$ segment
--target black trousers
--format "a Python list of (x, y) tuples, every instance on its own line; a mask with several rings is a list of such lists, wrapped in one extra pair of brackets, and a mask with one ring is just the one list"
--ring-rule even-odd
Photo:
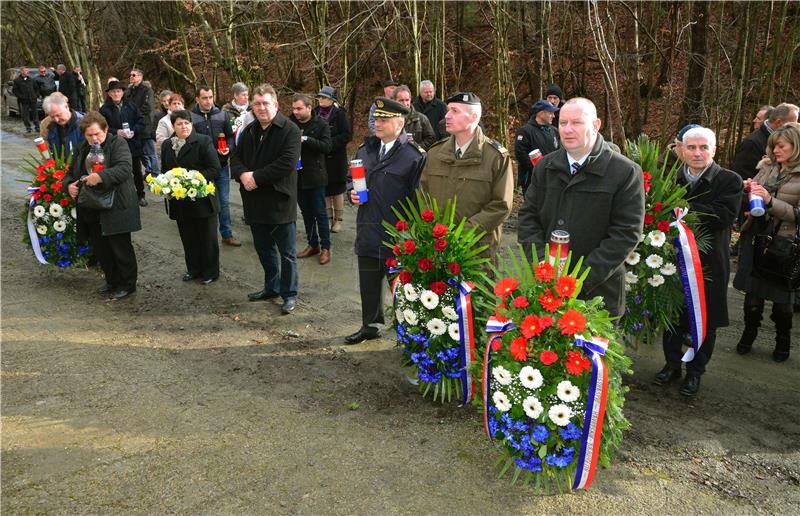
[(386, 280), (388, 269), (384, 261), (372, 257), (358, 256), (359, 284), (361, 300), (362, 316), (362, 327), (379, 327), (385, 323), (383, 302), (384, 290), (384, 286), (389, 284)]
[[(681, 362), (684, 352), (682, 348), (684, 344), (691, 345), (689, 330), (688, 318), (684, 315), (679, 324), (672, 332), (664, 332), (662, 343), (665, 358), (668, 365), (675, 369), (681, 369)], [(706, 337), (698, 352), (692, 360), (686, 364), (687, 374), (695, 376), (701, 376), (706, 371), (706, 366), (710, 360), (714, 350), (716, 339), (716, 328), (707, 328), (706, 333)]]
[(177, 221), (179, 231), (184, 250), (185, 261), (188, 274), (205, 279), (217, 279), (219, 275), (219, 244), (217, 238), (217, 231), (216, 214), (208, 217), (183, 219)]
[(31, 123), (38, 132), (40, 125), (37, 110), (37, 101), (24, 101), (20, 100), (19, 103), (20, 115), (24, 123), (26, 130), (27, 131), (31, 129)]
[(131, 239), (131, 233), (124, 233), (106, 236), (102, 235), (100, 222), (87, 223), (88, 238), (94, 253), (104, 273), (106, 282), (115, 289), (132, 291), (136, 289), (136, 284), (138, 272), (136, 258)]
[(145, 197), (144, 186), (144, 179), (142, 173), (142, 159), (140, 155), (136, 157), (132, 157), (132, 172), (135, 186), (138, 198), (141, 199)]

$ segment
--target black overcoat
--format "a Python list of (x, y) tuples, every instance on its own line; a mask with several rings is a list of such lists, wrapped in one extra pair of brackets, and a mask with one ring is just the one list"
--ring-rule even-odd
[[(162, 173), (166, 172), (175, 167), (180, 167), (201, 172), (208, 182), (212, 182), (218, 178), (221, 167), (210, 137), (200, 134), (193, 130), (176, 156), (173, 147), (172, 137), (162, 142), (161, 155), (161, 166)], [(211, 217), (220, 210), (216, 193), (210, 196), (193, 200), (187, 198), (179, 200), (169, 199), (168, 204), (169, 217), (174, 220), (180, 220)]]
[[(347, 116), (347, 112), (342, 107), (336, 106), (332, 106), (333, 111), (327, 121), (330, 128), (331, 142), (331, 148), (326, 157), (326, 169), (329, 184), (336, 183), (346, 183), (349, 170), (349, 166), (347, 150), (347, 145), (353, 138), (352, 130)], [(314, 108), (313, 115), (318, 116), (318, 108)]]
[(332, 144), (329, 124), (318, 116), (312, 116), (307, 122), (301, 123), (292, 114), (289, 119), (300, 129), (305, 140), (301, 145), (301, 155), (302, 169), (298, 169), (298, 188), (307, 189), (323, 187), (328, 184), (328, 178), (326, 170), (326, 156), (330, 150)]
[(123, 128), (123, 123), (128, 123), (130, 130), (134, 132), (134, 137), (130, 139), (122, 139), (128, 143), (131, 154), (134, 158), (142, 156), (142, 143), (139, 135), (145, 130), (145, 122), (136, 106), (127, 101), (123, 100), (120, 108), (116, 107), (110, 97), (107, 97), (105, 102), (99, 111), (106, 119), (110, 133), (117, 135), (117, 131)]

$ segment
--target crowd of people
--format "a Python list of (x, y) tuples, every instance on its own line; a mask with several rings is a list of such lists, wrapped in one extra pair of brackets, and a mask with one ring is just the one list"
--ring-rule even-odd
[[(75, 151), (76, 166), (72, 168), (70, 192), (77, 191), (89, 143), (99, 143), (111, 155), (110, 166), (85, 182), (121, 192), (108, 214), (79, 209), (78, 217), (107, 277), (101, 292), (121, 300), (136, 290), (136, 265), (130, 234), (140, 228), (138, 207), (146, 205), (142, 176), (181, 167), (198, 171), (217, 186), (217, 195), (198, 201), (170, 200), (168, 215), (177, 222), (185, 252), (186, 270), (183, 279), (211, 283), (219, 278), (218, 232), (224, 245), (242, 246), (230, 227), (229, 188), (231, 179), (238, 183), (247, 224), (264, 273), (263, 289), (247, 295), (251, 301), (281, 298), (284, 315), (293, 312), (300, 289), (297, 260), (316, 256), (323, 266), (332, 260), (331, 232), (340, 232), (348, 179), (348, 146), (353, 134), (346, 111), (338, 104), (336, 88), (325, 86), (315, 95), (294, 94), (289, 115), (282, 114), (276, 89), (265, 83), (250, 90), (242, 83), (233, 84), (230, 101), (219, 107), (211, 86), (198, 85), (193, 109), (186, 110), (183, 96), (169, 91), (160, 91), (158, 107), (140, 69), (132, 69), (127, 87), (114, 77), (107, 82), (107, 98), (99, 113), (82, 114), (66, 91), (50, 91), (43, 101), (48, 123), (43, 129), (52, 148)], [(421, 81), (416, 99), (408, 86), (387, 81), (369, 109), (369, 135), (354, 155), (365, 167), (369, 201), (362, 203), (352, 189), (348, 200), (358, 207), (355, 242), (362, 310), (362, 326), (344, 339), (348, 345), (379, 337), (384, 324), (383, 303), (390, 251), (382, 221), (397, 222), (392, 208), (419, 187), (440, 204), (457, 197), (456, 217), (486, 231), (487, 257), (499, 252), (503, 223), (512, 211), (514, 184), (512, 158), (518, 162), (517, 183), (525, 197), (519, 212), (518, 239), (530, 253), (533, 248), (541, 256), (553, 230), (569, 231), (571, 251), (591, 268), (580, 296), (584, 298), (602, 297), (611, 315), (623, 316), (625, 302), (624, 261), (641, 239), (645, 208), (643, 171), (600, 134), (601, 124), (593, 101), (579, 97), (566, 99), (558, 85), (549, 86), (546, 97), (533, 103), (529, 119), (515, 134), (514, 156), (482, 129), (482, 101), (472, 92), (457, 92), (440, 101), (431, 82)], [(766, 231), (788, 237), (797, 234), (800, 196), (800, 129), (797, 106), (787, 103), (759, 108), (753, 132), (741, 143), (730, 170), (715, 162), (716, 134), (695, 123), (679, 131), (671, 155), (681, 165), (676, 181), (687, 186), (689, 202), (712, 242), (700, 257), (706, 272), (708, 331), (700, 352), (687, 365), (680, 393), (695, 396), (714, 349), (716, 330), (729, 324), (726, 288), (730, 277), (731, 227), (741, 223), (739, 259), (733, 286), (745, 292), (744, 330), (736, 350), (745, 355), (754, 345), (766, 299), (771, 301), (776, 340), (773, 358), (778, 362), (788, 359), (795, 291), (755, 274), (753, 263), (753, 237)], [(682, 377), (681, 349), (687, 342), (688, 320), (685, 314), (663, 338), (665, 365), (654, 381), (664, 385)], [(747, 211), (747, 193), (763, 198), (768, 217), (755, 217)], [(296, 251), (297, 206), (304, 222), (306, 247)]]

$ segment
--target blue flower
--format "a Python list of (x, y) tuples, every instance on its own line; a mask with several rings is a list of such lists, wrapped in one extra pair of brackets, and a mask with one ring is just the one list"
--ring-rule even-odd
[(80, 245), (78, 247), (78, 254), (82, 256), (83, 255), (89, 252), (90, 248), (86, 246)]
[(56, 235), (56, 239), (59, 240), (61, 240), (63, 238), (63, 234), (60, 232), (59, 231)]
[(40, 239), (44, 244), (48, 244), (50, 242), (51, 238), (48, 236), (44, 236)]
[(637, 322), (633, 324), (633, 330), (636, 331), (643, 329), (644, 325), (645, 324), (641, 322)]
[(640, 295), (638, 294), (636, 294), (634, 298), (634, 303), (635, 301), (636, 305), (640, 305), (642, 303), (642, 299)]
[(540, 424), (536, 426), (533, 432), (533, 440), (538, 443), (544, 443), (548, 439), (550, 434), (549, 431), (545, 425)]
[(646, 318), (648, 318), (652, 316), (652, 312), (649, 310), (645, 309), (642, 311), (642, 315)]
[(580, 429), (575, 424), (570, 422), (567, 426), (559, 429), (559, 432), (563, 440), (572, 440), (579, 439), (582, 433)]
[(494, 438), (496, 435), (498, 431), (498, 424), (495, 418), (491, 417), (489, 418), (488, 419), (488, 424), (490, 435)]
[(515, 461), (518, 467), (529, 470), (533, 472), (539, 472), (542, 470), (541, 466), (542, 462), (540, 458), (535, 456), (525, 460), (520, 458), (516, 458)]

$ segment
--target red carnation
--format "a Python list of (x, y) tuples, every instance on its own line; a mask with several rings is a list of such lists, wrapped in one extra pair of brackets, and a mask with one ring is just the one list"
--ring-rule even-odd
[(668, 233), (670, 228), (670, 223), (665, 220), (661, 220), (663, 221), (659, 221), (657, 225), (657, 229), (665, 233)]
[(497, 282), (494, 288), (495, 295), (499, 296), (505, 301), (506, 296), (515, 290), (519, 286), (519, 282), (513, 278), (504, 278)]
[(40, 185), (39, 189), (41, 192), (45, 192), (47, 189), (47, 185), (43, 184), (41, 185)]
[(552, 280), (555, 274), (555, 270), (552, 265), (548, 262), (543, 262), (538, 265), (534, 267), (535, 276), (538, 281), (543, 282), (547, 282)]
[(54, 168), (55, 166), (55, 162), (53, 159), (49, 159), (43, 164), (45, 168)]
[(565, 366), (568, 372), (573, 375), (579, 375), (585, 370), (589, 370), (591, 367), (591, 363), (589, 359), (584, 356), (580, 351), (568, 351)]
[(654, 204), (653, 209), (654, 212), (660, 212), (663, 208), (663, 203), (659, 201)]
[(563, 302), (561, 298), (554, 296), (551, 290), (547, 289), (543, 295), (539, 296), (538, 300), (544, 309), (549, 312), (554, 312), (561, 306)]
[(652, 176), (649, 172), (645, 171), (643, 171), (643, 177), (645, 182), (649, 182), (652, 178)]
[(655, 218), (652, 214), (646, 213), (644, 217), (644, 224), (646, 225), (650, 225), (654, 223), (655, 219)]
[(570, 297), (574, 293), (576, 286), (576, 278), (572, 276), (562, 276), (557, 279), (555, 288), (558, 294), (563, 297)]
[(59, 181), (64, 178), (65, 174), (65, 172), (61, 170), (56, 170), (53, 175), (54, 178)]
[(576, 310), (570, 309), (565, 312), (563, 316), (559, 319), (558, 324), (562, 334), (567, 335), (572, 335), (583, 332), (586, 327), (586, 321), (583, 315)]
[(406, 240), (403, 244), (403, 250), (406, 254), (410, 254), (416, 251), (416, 245), (414, 241), (410, 240)]
[(396, 229), (399, 231), (406, 231), (410, 228), (409, 227), (407, 222), (403, 220), (398, 220), (395, 225)]
[(44, 197), (44, 201), (47, 202), (51, 202), (52, 199), (52, 195), (48, 194), (45, 194)]
[(41, 183), (47, 180), (47, 176), (44, 174), (40, 174), (36, 177), (36, 181)]
[(646, 182), (644, 185), (644, 189), (645, 193), (647, 193), (649, 192), (651, 188), (651, 184)]
[(412, 279), (412, 274), (408, 271), (403, 271), (399, 274), (398, 278), (402, 285), (403, 284), (408, 284)]
[(64, 185), (60, 182), (56, 183), (54, 183), (51, 188), (52, 188), (52, 190), (56, 192), (60, 192), (63, 186)]
[(513, 358), (521, 362), (525, 361), (527, 358), (527, 342), (525, 338), (521, 337), (516, 337), (518, 338), (513, 339), (510, 347), (510, 351)]
[(397, 259), (393, 257), (386, 259), (386, 266), (392, 268), (396, 267), (398, 262), (397, 263)]
[(492, 341), (491, 348), (492, 346), (492, 351), (496, 352), (500, 350), (502, 347), (502, 340), (501, 338), (497, 338)]
[(429, 209), (425, 209), (420, 215), (422, 219), (426, 222), (431, 222), (433, 221), (435, 217), (433, 211)]
[(418, 265), (419, 269), (423, 271), (427, 271), (431, 269), (432, 267), (432, 261), (427, 258), (423, 258), (418, 261)]
[(549, 366), (558, 360), (558, 356), (555, 352), (548, 350), (544, 350), (546, 351), (541, 352), (539, 358), (543, 365)]
[(432, 233), (434, 238), (441, 238), (445, 236), (447, 234), (448, 230), (448, 226), (441, 224), (436, 224), (433, 229), (433, 233)]
[(448, 245), (446, 240), (440, 238), (434, 241), (434, 249), (439, 252), (443, 251), (447, 246)]
[(518, 296), (514, 298), (513, 303), (514, 307), (519, 308), (524, 308), (528, 306), (529, 306), (529, 302), (527, 298), (524, 296)]
[(60, 205), (63, 207), (67, 207), (69, 204), (69, 200), (66, 198), (62, 198), (60, 201)]
[(461, 269), (459, 264), (454, 262), (452, 262), (448, 264), (448, 268), (450, 272), (452, 275), (456, 275), (460, 274)]
[(400, 247), (398, 245), (394, 245), (393, 248), (393, 253), (396, 255), (400, 255), (401, 253)]
[(36, 170), (38, 174), (42, 174), (43, 173), (45, 169), (44, 165), (41, 165), (37, 167)]
[(444, 294), (448, 288), (446, 283), (442, 281), (438, 281), (430, 284), (429, 289), (435, 293), (440, 296)]
[(34, 197), (34, 199), (39, 200), (41, 196), (41, 192), (37, 191), (32, 194), (32, 197)]

